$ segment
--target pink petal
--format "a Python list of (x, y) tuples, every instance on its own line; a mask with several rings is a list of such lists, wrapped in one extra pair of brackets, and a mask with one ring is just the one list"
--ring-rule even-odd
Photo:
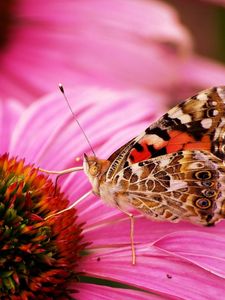
[[(82, 222), (87, 222), (84, 228), (85, 238), (93, 242), (91, 247), (104, 247), (109, 244), (116, 248), (119, 245), (130, 245), (130, 221), (128, 217), (121, 213), (117, 212), (117, 209), (107, 207), (101, 200), (97, 200), (92, 197), (90, 197), (78, 206), (79, 217)], [(215, 228), (208, 228), (202, 227), (185, 222), (181, 222), (176, 224), (165, 222), (160, 222), (152, 221), (142, 216), (136, 212), (134, 232), (134, 238), (136, 244), (151, 242), (153, 243), (171, 233), (178, 232), (185, 234), (191, 230), (200, 236), (204, 233), (211, 233), (222, 237), (224, 233), (223, 222), (215, 226)]]
[(0, 142), (0, 153), (3, 153), (8, 151), (12, 133), (15, 129), (15, 126), (19, 118), (21, 113), (23, 112), (24, 108), (21, 103), (15, 100), (8, 99), (10, 100), (6, 101), (0, 101)]
[(224, 299), (224, 288), (225, 280), (186, 260), (156, 248), (150, 245), (136, 246), (136, 254), (137, 262), (135, 266), (131, 266), (131, 250), (124, 248), (117, 251), (113, 251), (109, 249), (105, 249), (103, 253), (97, 250), (95, 254), (86, 256), (80, 266), (80, 271), (89, 276), (103, 278), (125, 284), (129, 284), (147, 291), (157, 293), (161, 295), (176, 297), (183, 299), (203, 300), (208, 299)]
[(221, 64), (209, 59), (200, 57), (198, 56), (194, 56), (189, 60), (187, 60), (183, 67), (182, 75), (184, 87), (186, 85), (195, 87), (195, 90), (198, 91), (202, 89), (207, 87), (214, 86), (224, 85), (225, 70), (224, 65)]
[(172, 254), (174, 254), (186, 259), (203, 268), (221, 277), (225, 278), (225, 254), (223, 250), (225, 243), (225, 239), (222, 235), (218, 235), (211, 233), (207, 233), (191, 231), (187, 231), (183, 232), (175, 232), (164, 237), (153, 244), (163, 250), (167, 251)]
[[(152, 293), (144, 293), (144, 292), (125, 289), (108, 287), (106, 286), (83, 283), (79, 283), (74, 286), (74, 288), (79, 290), (78, 293), (74, 294), (75, 299), (80, 300), (110, 300), (115, 299), (130, 300), (134, 299), (135, 300), (155, 300), (166, 299), (163, 297), (159, 296)], [(168, 300), (173, 299), (172, 297), (169, 297)]]

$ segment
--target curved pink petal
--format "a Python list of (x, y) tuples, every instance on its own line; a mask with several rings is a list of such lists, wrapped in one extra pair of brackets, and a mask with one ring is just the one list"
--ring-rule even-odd
[(103, 278), (125, 284), (128, 284), (145, 290), (163, 295), (167, 296), (178, 297), (178, 299), (191, 299), (196, 300), (215, 299), (224, 300), (224, 280), (221, 278), (201, 268), (186, 260), (167, 253), (150, 245), (136, 246), (136, 254), (137, 262), (135, 266), (131, 266), (131, 251), (121, 247), (119, 251), (106, 249), (102, 253), (96, 250), (96, 253), (85, 257), (80, 267), (80, 271), (89, 276)]
[[(104, 247), (109, 244), (116, 246), (119, 245), (130, 245), (130, 221), (128, 217), (121, 213), (118, 213), (115, 208), (110, 208), (103, 204), (101, 200), (97, 200), (90, 197), (78, 206), (80, 220), (87, 222), (84, 228), (85, 238), (88, 240), (93, 240), (92, 247)], [(151, 242), (153, 243), (172, 233), (182, 234), (184, 235), (191, 230), (194, 233), (199, 236), (203, 235), (205, 232), (222, 238), (224, 234), (224, 223), (217, 224), (214, 228), (210, 228), (202, 227), (185, 222), (180, 222), (179, 224), (175, 224), (167, 222), (160, 222), (152, 221), (141, 215), (136, 213), (134, 232), (134, 239), (136, 244)]]
[[(78, 293), (74, 294), (75, 299), (80, 300), (110, 300), (115, 299), (132, 300), (160, 300), (164, 299), (165, 300), (164, 296), (159, 296), (152, 293), (146, 293), (139, 291), (118, 288), (114, 288), (110, 287), (91, 284), (78, 283), (73, 288), (78, 289)], [(175, 298), (169, 297), (165, 299), (171, 300)]]
[(223, 250), (225, 243), (225, 237), (211, 233), (190, 231), (186, 231), (184, 232), (176, 232), (168, 235), (155, 242), (154, 245), (158, 247), (163, 250), (167, 251), (172, 254), (177, 255), (188, 260), (201, 267), (221, 277), (225, 278), (225, 254)]

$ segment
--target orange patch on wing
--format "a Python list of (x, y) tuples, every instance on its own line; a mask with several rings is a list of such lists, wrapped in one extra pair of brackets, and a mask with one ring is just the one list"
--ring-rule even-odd
[(192, 143), (195, 142), (195, 139), (187, 133), (176, 130), (173, 130), (169, 132), (169, 134), (171, 138), (168, 142), (167, 146), (166, 147), (166, 151), (167, 153), (171, 153), (176, 152), (180, 150), (183, 150), (185, 144), (192, 142)]
[(149, 150), (148, 149), (147, 144), (143, 143), (141, 143), (141, 144), (143, 148), (143, 150), (142, 151), (138, 151), (135, 149), (134, 149), (130, 152), (130, 156), (133, 156), (134, 160), (133, 158), (132, 163), (136, 163), (142, 161), (146, 159), (151, 158), (151, 154)]
[[(168, 142), (166, 141), (157, 141), (157, 143), (153, 143), (152, 146), (156, 149), (154, 150), (159, 150), (165, 147), (166, 149), (166, 153), (171, 153), (176, 152), (180, 150), (210, 150), (211, 146), (210, 136), (204, 136), (200, 141), (196, 141), (196, 139), (192, 136), (185, 132), (180, 131), (176, 130), (171, 130), (169, 134), (171, 138)], [(148, 159), (152, 158), (152, 154), (148, 148), (148, 141), (143, 139), (140, 143), (144, 150), (140, 151), (135, 150), (137, 149), (132, 149), (129, 156), (133, 157), (133, 158), (130, 163), (135, 163)]]
[(166, 147), (166, 151), (167, 153), (171, 153), (176, 152), (183, 149), (183, 145), (181, 144), (175, 144), (177, 145), (172, 144), (168, 144)]
[(189, 143), (185, 145), (184, 146), (183, 150), (210, 150), (211, 148), (211, 142), (209, 136), (205, 136), (201, 139), (202, 140), (194, 143)]
[(196, 141), (196, 139), (192, 136), (187, 133), (178, 131), (172, 131), (168, 134), (172, 137), (171, 138), (166, 147), (167, 154), (168, 153), (170, 153), (175, 152), (181, 150), (210, 150), (211, 146), (210, 136), (204, 136), (200, 141)]
[(170, 144), (170, 143), (177, 144), (186, 144), (190, 142), (194, 142), (195, 140), (192, 136), (185, 132), (177, 131), (174, 130), (174, 131), (169, 132), (169, 134), (171, 138), (169, 142), (167, 143)]

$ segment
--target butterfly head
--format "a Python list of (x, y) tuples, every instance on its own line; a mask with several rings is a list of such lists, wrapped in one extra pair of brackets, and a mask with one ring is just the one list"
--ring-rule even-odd
[(110, 162), (107, 160), (102, 160), (100, 159), (95, 156), (87, 156), (85, 153), (84, 155), (83, 166), (85, 174), (88, 176), (89, 180), (92, 185), (93, 189), (93, 192), (98, 195), (100, 195), (99, 188), (102, 177), (107, 171), (110, 165)]

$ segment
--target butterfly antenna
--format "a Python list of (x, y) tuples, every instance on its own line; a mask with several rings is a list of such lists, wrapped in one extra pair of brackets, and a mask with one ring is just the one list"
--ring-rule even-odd
[(96, 157), (95, 151), (94, 150), (86, 134), (81, 125), (72, 109), (72, 108), (65, 93), (64, 89), (62, 84), (60, 82), (59, 87), (60, 91), (61, 91), (68, 106), (71, 112), (74, 119), (78, 125), (84, 135), (85, 138), (91, 150), (95, 157)]

